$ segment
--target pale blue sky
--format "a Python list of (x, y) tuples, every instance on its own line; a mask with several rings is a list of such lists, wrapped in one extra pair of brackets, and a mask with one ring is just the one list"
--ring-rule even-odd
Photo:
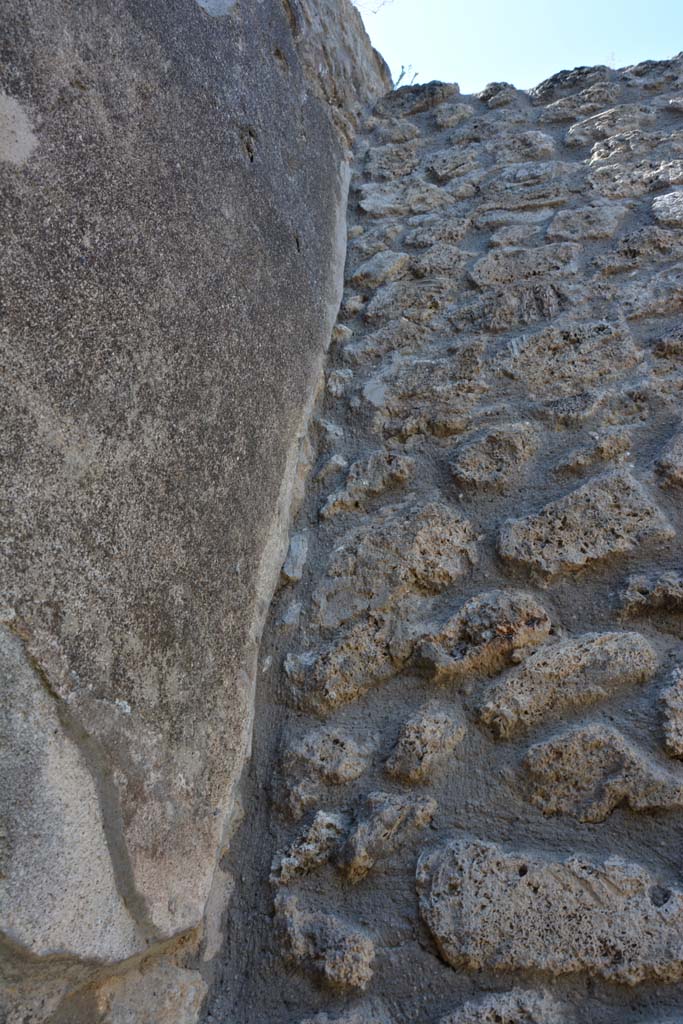
[(393, 0), (357, 0), (373, 43), (386, 59), (396, 77), (402, 65), (412, 65), (420, 82), (436, 79), (459, 82), (462, 92), (476, 92), (492, 81), (508, 81), (520, 88), (528, 88), (560, 70), (581, 65), (606, 64), (620, 67), (643, 60), (668, 58), (683, 50), (683, 0), (544, 0), (488, 0), (478, 3), (466, 0)]

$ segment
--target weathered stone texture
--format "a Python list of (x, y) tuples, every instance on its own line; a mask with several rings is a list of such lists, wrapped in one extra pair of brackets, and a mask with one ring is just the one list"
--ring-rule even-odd
[[(343, 271), (349, 142), (362, 109), (390, 86), (387, 68), (373, 51), (352, 4), (327, 0), (256, 3), (116, 0), (95, 6), (43, 0), (28, 6), (8, 0), (1, 23), (0, 192), (2, 211), (3, 511), (2, 616), (21, 648), (6, 665), (12, 750), (6, 751), (11, 861), (3, 880), (2, 928), (11, 947), (44, 959), (44, 978), (55, 976), (58, 955), (72, 984), (91, 976), (94, 964), (119, 962), (200, 928), (251, 738), (258, 641), (283, 558), (289, 521), (301, 482), (301, 447), (338, 305)], [(16, 972), (32, 1001), (42, 976), (39, 960)], [(128, 1020), (128, 996), (116, 997), (112, 1020)], [(155, 1020), (180, 1020), (185, 1010), (164, 1009)], [(204, 993), (189, 998), (195, 1019)]]
[[(44, 0), (46, 23), (11, 12), (9, 33), (19, 39), (27, 24), (43, 45), (0, 103), (1, 182), (12, 186), (7, 250), (11, 301), (24, 290), (16, 253), (32, 260), (33, 290), (6, 334), (11, 383), (7, 519), (18, 523), (8, 568), (7, 642), (30, 717), (56, 727), (49, 744), (11, 725), (68, 812), (78, 816), (89, 850), (107, 846), (97, 907), (112, 920), (100, 957), (114, 961), (170, 937), (174, 949), (157, 965), (160, 1008), (182, 1020), (203, 996), (196, 951), (217, 944), (219, 910), (204, 948), (194, 932), (235, 774), (247, 747), (260, 618), (279, 578), (261, 654), (253, 759), (242, 783), (243, 826), (219, 856), (213, 887), (235, 889), (206, 1022), (336, 1024), (629, 1024), (677, 1020), (683, 1003), (683, 915), (679, 846), (683, 793), (681, 413), (683, 398), (683, 121), (683, 59), (561, 72), (527, 93), (501, 81), (470, 97), (440, 82), (387, 92), (364, 120), (354, 156), (343, 296), (334, 284), (343, 253), (337, 216), (345, 187), (343, 164), (360, 105), (388, 84), (349, 6), (325, 0), (245, 5), (209, 0), (187, 10), (174, 1), (161, 12), (127, 0), (88, 16)], [(92, 1015), (61, 1006), (53, 1024), (122, 1020), (156, 988), (150, 958), (87, 989)], [(76, 857), (56, 870), (75, 927), (47, 915), (34, 925), (46, 945), (83, 941), (77, 915), (93, 892)], [(13, 841), (23, 850), (33, 824), (10, 805)], [(54, 815), (36, 824), (40, 853), (54, 849)], [(8, 769), (28, 793), (35, 780), (9, 756)], [(46, 898), (22, 878), (28, 911)], [(285, 559), (288, 507), (300, 503)], [(331, 332), (333, 345), (323, 374), (320, 356)], [(87, 189), (81, 168), (97, 153)]]
[(643, 752), (639, 750), (614, 728), (595, 724), (568, 732), (531, 748), (524, 760), (533, 784), (532, 800), (547, 814), (571, 814), (581, 821), (592, 822), (604, 821), (615, 808), (623, 804), (635, 811), (662, 809), (676, 810), (683, 808), (683, 778), (663, 770)]
[[(501, 81), (470, 97), (436, 82), (387, 94), (364, 123), (351, 189), (346, 284), (314, 434), (318, 458), (295, 530), (309, 536), (309, 557), (301, 580), (276, 598), (267, 644), (268, 670), (251, 795), (261, 813), (262, 830), (243, 838), (240, 857), (263, 915), (255, 952), (229, 958), (226, 965), (253, 976), (238, 1007), (221, 986), (213, 1015), (246, 1024), (270, 1020), (375, 1021), (371, 1003), (322, 996), (315, 983), (328, 954), (292, 956), (270, 933), (270, 862), (291, 864), (285, 890), (307, 913), (330, 916), (371, 937), (375, 951), (371, 995), (382, 1000), (381, 1024), (638, 1024), (678, 1020), (683, 999), (683, 924), (678, 850), (683, 798), (680, 664), (683, 618), (679, 439), (683, 396), (683, 288), (679, 190), (683, 184), (683, 58), (618, 70), (600, 67), (561, 72), (527, 93)], [(292, 752), (302, 736), (321, 735), (320, 717), (352, 771), (342, 779), (295, 757), (270, 777), (281, 734)], [(295, 600), (297, 625), (284, 624), (284, 609)], [(275, 983), (262, 993), (263, 970)]]
[(445, 767), (445, 761), (465, 735), (466, 725), (461, 716), (435, 701), (431, 701), (419, 709), (404, 723), (392, 752), (385, 764), (385, 770), (391, 776), (408, 783), (425, 783), (439, 767)]
[(434, 799), (390, 794), (383, 792), (370, 792), (339, 854), (339, 862), (345, 876), (352, 882), (358, 882), (370, 871), (378, 859), (398, 846), (408, 830), (425, 828), (434, 816), (437, 806)]
[(271, 875), (271, 881), (276, 886), (289, 884), (294, 880), (307, 874), (328, 862), (345, 832), (344, 823), (340, 816), (318, 811), (311, 824), (295, 841), (288, 851), (275, 861)]
[(469, 1002), (453, 1013), (441, 1019), (440, 1024), (567, 1024), (567, 1017), (562, 1008), (547, 993), (528, 991), (517, 991), (501, 995), (493, 995), (476, 1002)]
[[(555, 976), (580, 972), (630, 985), (645, 981), (674, 982), (683, 977), (683, 893), (662, 888), (646, 868), (615, 857), (599, 864), (577, 855), (564, 860), (507, 852), (493, 844), (463, 840), (422, 856), (416, 874), (421, 913), (446, 961), (456, 968), (506, 970), (531, 969)], [(556, 913), (557, 904), (562, 906), (562, 917)]]
[(526, 566), (545, 576), (578, 571), (593, 562), (632, 552), (642, 543), (671, 541), (675, 535), (673, 528), (639, 482), (626, 471), (619, 471), (590, 481), (572, 493), (548, 505), (539, 513), (522, 520), (512, 520), (503, 525), (500, 533), (499, 550), (502, 558)]
[(666, 751), (673, 757), (683, 759), (683, 672), (682, 668), (676, 668), (673, 673), (669, 684), (662, 694), (662, 701), (664, 713), (664, 734)]
[(683, 487), (683, 433), (678, 433), (671, 441), (658, 461), (657, 468), (662, 477), (662, 481), (665, 486), (678, 487)]
[(282, 769), (286, 794), (284, 804), (288, 812), (295, 818), (299, 818), (307, 808), (314, 805), (319, 797), (321, 784), (342, 785), (355, 780), (368, 768), (373, 748), (372, 739), (358, 742), (350, 735), (339, 729), (325, 727), (308, 733), (298, 741), (287, 746), (282, 757)]
[(289, 959), (296, 964), (306, 964), (330, 986), (344, 990), (365, 989), (373, 974), (372, 966), (375, 956), (374, 946), (370, 938), (341, 919), (320, 913), (309, 913), (301, 910), (295, 897), (282, 893), (275, 900), (277, 922), (283, 938), (283, 946)]
[(481, 720), (499, 737), (507, 738), (520, 731), (529, 730), (548, 717), (562, 715), (573, 709), (580, 709), (605, 699), (619, 689), (650, 681), (657, 668), (657, 656), (650, 643), (638, 633), (615, 632), (600, 634), (590, 634), (544, 646), (490, 689), (480, 713)]
[(422, 506), (404, 505), (381, 510), (370, 527), (365, 525), (349, 533), (335, 550), (324, 579), (316, 590), (314, 601), (321, 624), (327, 627), (337, 627), (367, 612), (378, 614), (389, 610), (412, 593), (438, 593), (464, 575), (477, 558), (475, 529), (468, 519), (442, 502), (431, 502)]
[(208, 988), (199, 973), (164, 964), (151, 965), (146, 969), (132, 971), (122, 977), (116, 977), (106, 982), (98, 989), (96, 1005), (98, 1011), (103, 1014), (104, 1024), (157, 1024), (168, 1021), (174, 1024), (195, 1024)]
[(145, 950), (145, 935), (129, 911), (119, 891), (116, 870), (110, 859), (100, 794), (104, 779), (92, 776), (87, 755), (61, 727), (57, 701), (28, 659), (21, 638), (0, 626), (0, 675), (3, 681), (3, 707), (0, 737), (0, 768), (3, 780), (0, 803), (3, 836), (2, 867), (0, 871), (0, 917), (6, 939), (33, 957), (61, 957), (110, 962), (127, 959)]
[(524, 479), (525, 464), (535, 455), (538, 447), (538, 430), (532, 423), (517, 423), (489, 429), (464, 442), (456, 449), (450, 466), (454, 479), (459, 486), (476, 490), (505, 490)]
[(521, 661), (548, 638), (551, 630), (551, 621), (546, 611), (531, 595), (518, 591), (494, 591), (475, 595), (441, 628), (423, 638), (417, 652), (417, 661), (437, 682), (463, 682), (476, 677), (495, 676), (510, 664)]
[(344, 488), (331, 494), (322, 507), (320, 515), (324, 519), (341, 512), (361, 509), (367, 500), (393, 487), (399, 487), (408, 481), (414, 470), (414, 461), (409, 457), (387, 451), (380, 450), (371, 454), (367, 459), (356, 462), (351, 466)]
[(660, 612), (683, 613), (683, 572), (673, 570), (657, 574), (632, 576), (629, 580), (622, 596), (624, 612), (628, 617)]

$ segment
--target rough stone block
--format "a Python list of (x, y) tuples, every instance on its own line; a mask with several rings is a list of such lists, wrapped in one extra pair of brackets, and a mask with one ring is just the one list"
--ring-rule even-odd
[(403, 725), (391, 754), (384, 765), (387, 774), (404, 782), (413, 784), (427, 782), (439, 768), (444, 766), (450, 754), (462, 740), (467, 728), (463, 717), (436, 701), (430, 701), (418, 709)]
[(494, 676), (510, 664), (521, 661), (547, 640), (551, 630), (551, 621), (546, 611), (531, 595), (518, 591), (495, 590), (474, 596), (442, 627), (424, 636), (416, 651), (415, 661), (439, 683), (464, 682), (470, 679)]
[(310, 824), (297, 838), (285, 854), (275, 858), (271, 872), (271, 885), (284, 886), (310, 873), (330, 860), (346, 830), (343, 818), (339, 815), (318, 811)]
[(662, 483), (668, 486), (683, 487), (683, 432), (676, 435), (668, 445), (657, 463), (657, 470), (661, 477)]
[(318, 976), (331, 987), (345, 991), (357, 989), (364, 990), (372, 978), (375, 955), (374, 945), (369, 935), (336, 916), (302, 910), (296, 898), (284, 892), (275, 897), (276, 924), (281, 938), (283, 953), (288, 960)]
[(532, 800), (547, 814), (570, 814), (584, 822), (602, 822), (616, 809), (623, 804), (636, 812), (658, 809), (674, 810), (683, 807), (683, 775), (679, 778), (659, 767), (653, 759), (633, 745), (617, 730), (606, 725), (592, 724), (566, 733), (532, 747), (524, 760), (533, 785)]
[(440, 1020), (439, 1024), (569, 1024), (567, 1013), (548, 993), (523, 990), (516, 990), (509, 993), (490, 995), (480, 1000), (468, 1002), (459, 1009)]
[(625, 324), (598, 321), (594, 322), (561, 322), (536, 333), (528, 333), (514, 343), (511, 353), (500, 360), (500, 370), (513, 379), (521, 382), (532, 394), (545, 394), (549, 397), (579, 393), (592, 386), (601, 385), (624, 376), (638, 364), (642, 357)]
[(370, 523), (350, 532), (336, 548), (328, 565), (326, 576), (317, 589), (313, 600), (321, 622), (324, 626), (335, 627), (365, 612), (380, 613), (411, 593), (438, 593), (464, 575), (477, 558), (474, 528), (465, 517), (441, 502), (431, 502), (421, 506), (405, 504), (381, 510)]
[(451, 472), (457, 484), (465, 489), (504, 491), (515, 485), (523, 477), (526, 465), (538, 451), (540, 440), (538, 427), (525, 421), (488, 428), (465, 440), (456, 448), (450, 466)]
[(508, 852), (493, 844), (477, 841), (457, 840), (434, 852), (421, 855), (416, 874), (421, 915), (432, 933), (443, 958), (456, 970), (539, 971), (555, 977), (580, 973), (631, 986), (647, 981), (664, 983), (680, 981), (683, 976), (683, 893), (664, 886), (645, 867), (614, 857), (600, 863), (578, 855), (561, 860), (532, 853)]
[(626, 616), (635, 616), (660, 612), (677, 613), (683, 612), (683, 572), (673, 570), (660, 573), (640, 574), (630, 577), (622, 596), (622, 605)]
[(323, 520), (342, 512), (359, 510), (367, 500), (388, 490), (405, 484), (413, 475), (415, 463), (411, 457), (385, 450), (377, 450), (366, 458), (352, 463), (344, 487), (328, 496), (321, 509), (320, 515)]
[(526, 249), (522, 248), (491, 253), (475, 263), (470, 274), (472, 282), (480, 287), (489, 286), (498, 286), (559, 273), (572, 274), (578, 271), (578, 257), (581, 249), (573, 243), (563, 242), (550, 244), (534, 249)]
[(673, 192), (665, 195), (656, 197), (653, 201), (652, 206), (653, 215), (658, 222), (667, 226), (678, 227), (683, 226), (683, 192)]
[(331, 726), (312, 730), (296, 741), (291, 742), (286, 746), (282, 756), (282, 771), (285, 782), (286, 793), (284, 803), (291, 816), (299, 819), (305, 811), (318, 802), (324, 785), (344, 785), (360, 777), (369, 766), (375, 743), (373, 738), (358, 742), (349, 733)]
[(524, 566), (547, 577), (578, 571), (588, 565), (635, 551), (642, 543), (656, 541), (664, 543), (673, 539), (676, 533), (643, 487), (628, 471), (620, 470), (592, 480), (557, 501), (550, 503), (538, 513), (519, 520), (509, 520), (500, 528), (498, 550), (503, 560)]
[(354, 883), (363, 879), (379, 859), (386, 856), (400, 846), (412, 830), (425, 828), (431, 821), (437, 809), (434, 799), (375, 791), (368, 794), (358, 813), (347, 838), (339, 852), (338, 863), (345, 876)]
[(481, 720), (501, 738), (507, 738), (535, 727), (540, 722), (551, 716), (560, 716), (565, 712), (586, 707), (605, 699), (621, 688), (648, 682), (654, 675), (659, 664), (654, 649), (644, 637), (636, 633), (588, 633), (577, 638), (544, 645), (490, 689), (480, 714)]
[(110, 796), (102, 765), (95, 765), (61, 723), (58, 701), (29, 660), (20, 637), (0, 625), (0, 675), (3, 685), (3, 708), (0, 723), (0, 812), (4, 845), (0, 865), (0, 918), (5, 939), (31, 957), (70, 958), (109, 964), (138, 955), (146, 949), (143, 923), (131, 915), (135, 892), (125, 888), (125, 880), (111, 859), (102, 803)]
[(198, 971), (184, 969), (171, 964), (152, 962), (138, 969), (106, 981), (98, 988), (96, 1000), (97, 1009), (102, 1015), (102, 1024), (196, 1024), (208, 989), (204, 980)]
[(664, 738), (666, 751), (670, 756), (683, 759), (683, 668), (677, 667), (672, 673), (669, 685), (663, 692), (661, 697), (664, 715)]

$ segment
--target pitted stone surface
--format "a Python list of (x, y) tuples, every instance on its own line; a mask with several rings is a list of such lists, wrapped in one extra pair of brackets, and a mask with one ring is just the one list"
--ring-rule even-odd
[(660, 612), (683, 613), (683, 571), (672, 570), (657, 574), (633, 576), (629, 579), (622, 596), (622, 603), (626, 615), (635, 617), (641, 615)]
[(499, 551), (503, 559), (529, 568), (545, 576), (575, 572), (594, 562), (629, 553), (645, 542), (666, 542), (674, 539), (675, 531), (641, 484), (627, 471), (618, 471), (590, 481), (575, 491), (548, 505), (537, 514), (521, 520), (511, 520), (502, 526), (499, 539)]
[(536, 454), (539, 444), (539, 430), (531, 423), (518, 423), (488, 429), (461, 444), (455, 451), (450, 466), (455, 482), (462, 487), (480, 490), (505, 490), (524, 478), (525, 464)]
[(586, 146), (600, 140), (644, 127), (654, 125), (656, 118), (655, 111), (648, 105), (624, 104), (602, 112), (578, 122), (569, 129), (567, 135), (567, 144), (575, 146)]
[(597, 82), (593, 84), (586, 83), (586, 88), (580, 90), (571, 95), (557, 98), (539, 111), (541, 122), (551, 122), (578, 121), (600, 111), (618, 99), (620, 94), (619, 85)]
[(580, 709), (605, 699), (619, 689), (650, 681), (657, 668), (657, 656), (650, 643), (639, 633), (616, 632), (601, 634), (594, 633), (544, 646), (490, 689), (480, 713), (481, 721), (492, 729), (496, 737), (507, 738), (520, 731), (529, 730), (550, 716), (557, 716), (573, 709)]
[(578, 269), (577, 262), (580, 251), (579, 247), (571, 243), (553, 243), (543, 249), (531, 250), (518, 248), (499, 253), (495, 252), (477, 262), (472, 269), (471, 278), (476, 285), (483, 286), (500, 285), (559, 272), (575, 273)]
[(610, 238), (614, 236), (627, 211), (625, 204), (613, 203), (603, 203), (572, 210), (560, 211), (554, 217), (547, 230), (547, 237), (552, 240), (565, 241), (580, 241), (591, 239)]
[(288, 851), (275, 860), (271, 874), (271, 883), (276, 886), (287, 885), (296, 879), (308, 874), (329, 861), (345, 832), (344, 822), (341, 816), (318, 811), (310, 825), (297, 838)]
[(365, 989), (372, 977), (375, 954), (374, 946), (369, 936), (337, 917), (320, 913), (310, 913), (301, 909), (295, 897), (282, 893), (275, 898), (276, 924), (282, 936), (283, 948), (287, 957), (295, 964), (300, 964), (315, 974), (332, 987), (344, 990)]
[(437, 701), (431, 701), (417, 710), (403, 725), (393, 750), (385, 765), (386, 773), (407, 783), (425, 783), (438, 768), (442, 766), (448, 757), (464, 737), (467, 726), (461, 715), (448, 709)]
[(390, 645), (391, 628), (383, 628), (371, 621), (359, 625), (350, 630), (344, 638), (320, 650), (288, 655), (283, 665), (289, 685), (292, 703), (296, 706), (323, 716), (350, 702), (356, 701), (372, 688), (390, 678), (401, 666), (403, 658), (392, 656)]
[(507, 362), (503, 363), (503, 371), (514, 379), (521, 380), (530, 391), (538, 393), (544, 388), (555, 394), (573, 394), (621, 375), (638, 363), (640, 356), (625, 326), (598, 322), (562, 324), (523, 337)]
[[(600, 864), (577, 854), (564, 860), (508, 852), (488, 842), (457, 840), (433, 853), (423, 854), (417, 867), (417, 884), (421, 914), (437, 943), (441, 956), (456, 969), (507, 971), (517, 969), (541, 971), (551, 976), (582, 973), (631, 986), (644, 981), (676, 982), (683, 976), (683, 893), (660, 888), (658, 881), (645, 867), (614, 857)], [(562, 907), (561, 918), (555, 913), (558, 905)]]
[(669, 684), (662, 694), (662, 700), (664, 715), (664, 731), (666, 751), (673, 757), (683, 760), (683, 669), (677, 667), (672, 674)]
[(398, 846), (412, 829), (424, 829), (433, 819), (437, 806), (433, 799), (406, 795), (397, 795), (376, 791), (369, 794), (359, 812), (348, 836), (339, 853), (338, 862), (345, 876), (352, 882), (357, 882), (364, 878), (379, 858), (385, 856)]
[(445, 437), (461, 434), (469, 425), (472, 409), (489, 390), (483, 371), (484, 344), (477, 339), (453, 345), (448, 357), (426, 355), (398, 360), (369, 381), (363, 395), (370, 404), (380, 410), (380, 420), (386, 434), (404, 441), (415, 435), (424, 434)]
[(592, 440), (585, 446), (569, 453), (555, 468), (555, 473), (559, 475), (579, 475), (591, 467), (602, 463), (623, 462), (631, 453), (632, 443), (632, 437), (629, 431), (622, 427), (616, 427), (593, 436)]
[[(584, 822), (603, 822), (615, 808), (623, 804), (635, 811), (683, 808), (683, 778), (663, 770), (614, 728), (595, 724), (568, 732), (531, 748), (526, 756), (525, 764), (532, 781), (532, 800), (547, 814), (570, 814)], [(667, 708), (676, 702), (669, 698)]]
[(369, 178), (373, 180), (389, 180), (401, 177), (416, 169), (419, 164), (419, 157), (417, 147), (414, 143), (399, 140), (401, 132), (398, 127), (393, 136), (398, 140), (394, 143), (389, 143), (369, 150), (366, 159), (365, 168)]
[(358, 268), (351, 278), (351, 283), (357, 287), (375, 289), (386, 282), (399, 277), (407, 268), (409, 264), (409, 257), (404, 253), (378, 252)]
[(442, 1018), (439, 1024), (568, 1024), (568, 1014), (548, 993), (529, 991), (515, 991), (501, 995), (491, 995), (479, 1001), (469, 1002), (454, 1012)]
[(364, 526), (348, 534), (336, 549), (328, 565), (326, 577), (316, 590), (314, 601), (321, 624), (328, 627), (338, 626), (366, 612), (381, 613), (408, 595), (415, 592), (437, 593), (465, 574), (477, 558), (476, 538), (473, 526), (466, 518), (442, 502), (432, 502), (423, 506), (402, 506), (381, 510), (370, 527)]
[(367, 500), (392, 488), (400, 487), (409, 480), (414, 471), (415, 465), (414, 460), (407, 456), (383, 450), (379, 450), (371, 454), (367, 459), (354, 462), (351, 466), (344, 487), (330, 495), (321, 509), (321, 518), (327, 518), (341, 512), (360, 509)]
[(553, 319), (570, 305), (570, 288), (560, 281), (549, 280), (536, 284), (512, 284), (503, 289), (493, 288), (483, 296), (472, 299), (467, 297), (449, 310), (449, 322), (457, 331), (482, 330), (494, 333), (506, 332)]
[(358, 779), (368, 768), (374, 745), (371, 739), (357, 741), (343, 730), (330, 727), (324, 727), (305, 734), (301, 739), (292, 743), (285, 748), (282, 759), (283, 782), (285, 793), (283, 800), (284, 808), (295, 818), (299, 818), (306, 810), (317, 802), (323, 785), (343, 785)]
[(664, 486), (683, 488), (683, 431), (673, 438), (658, 461), (657, 468), (661, 476)]
[(548, 638), (551, 630), (551, 621), (546, 611), (531, 595), (518, 591), (493, 591), (477, 595), (471, 599), (441, 628), (423, 638), (418, 648), (416, 657), (419, 664), (438, 682), (461, 682), (473, 677), (494, 676), (512, 663), (521, 661)]
[[(680, 894), (681, 758), (680, 694), (683, 514), (676, 474), (683, 394), (683, 246), (675, 215), (683, 177), (683, 57), (624, 69), (580, 68), (553, 76), (529, 94), (498, 81), (474, 98), (437, 84), (402, 89), (379, 104), (365, 121), (351, 189), (346, 288), (311, 436), (315, 463), (295, 529), (310, 539), (305, 573), (277, 595), (265, 648), (253, 771), (245, 786), (261, 817), (244, 832), (240, 857), (260, 917), (245, 908), (232, 925), (231, 950), (240, 950), (240, 929), (256, 927), (257, 940), (226, 964), (225, 976), (249, 975), (236, 1009), (226, 993), (213, 1016), (247, 1024), (294, 1020), (375, 1021), (366, 999), (326, 993), (314, 981), (327, 957), (313, 949), (295, 961), (272, 929), (272, 892), (293, 896), (308, 915), (324, 915), (370, 937), (375, 950), (371, 993), (393, 1024), (649, 1024), (677, 1021), (683, 1001), (683, 899)], [(320, 717), (348, 751), (351, 740), (365, 752), (342, 781), (298, 759), (274, 770), (277, 752), (320, 730)], [(286, 887), (266, 880), (285, 852), (293, 861)], [(442, 851), (446, 830), (454, 830), (454, 844)], [(300, 610), (279, 625), (293, 601)]]

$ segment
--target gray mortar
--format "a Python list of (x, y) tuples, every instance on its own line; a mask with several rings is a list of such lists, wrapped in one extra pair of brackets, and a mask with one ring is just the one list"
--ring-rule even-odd
[[(316, 648), (334, 637), (320, 632), (309, 609), (331, 553), (347, 530), (372, 521), (376, 511), (412, 493), (418, 505), (438, 495), (473, 521), (481, 537), (479, 562), (458, 583), (433, 599), (432, 613), (452, 614), (471, 596), (499, 587), (525, 589), (550, 613), (556, 637), (619, 629), (636, 629), (652, 643), (660, 662), (655, 678), (564, 718), (567, 723), (604, 723), (615, 727), (674, 775), (680, 767), (666, 756), (659, 695), (683, 656), (683, 632), (655, 611), (626, 622), (621, 617), (621, 596), (630, 575), (680, 568), (683, 562), (681, 490), (659, 488), (653, 467), (680, 420), (683, 357), (671, 366), (669, 394), (652, 375), (661, 365), (650, 354), (662, 337), (683, 332), (683, 303), (672, 295), (662, 314), (630, 320), (630, 331), (645, 359), (610, 382), (612, 415), (597, 410), (585, 423), (556, 429), (541, 417), (542, 442), (526, 476), (500, 492), (457, 489), (448, 467), (459, 438), (426, 436), (390, 447), (415, 459), (416, 471), (406, 487), (368, 499), (364, 509), (319, 522), (319, 510), (328, 495), (344, 485), (345, 471), (322, 482), (319, 471), (333, 455), (352, 464), (384, 444), (373, 409), (361, 396), (366, 382), (393, 359), (393, 352), (355, 361), (344, 347), (371, 333), (355, 304), (345, 303), (327, 371), (353, 369), (354, 377), (341, 396), (337, 384), (321, 398), (311, 430), (317, 457), (294, 531), (308, 533), (308, 560), (300, 583), (282, 586), (274, 599), (261, 652), (252, 758), (243, 781), (242, 800), (249, 813), (223, 865), (240, 880), (240, 899), (232, 904), (226, 922), (226, 938), (205, 1020), (221, 1024), (297, 1024), (323, 1010), (333, 1017), (366, 997), (336, 994), (281, 958), (268, 879), (272, 857), (288, 848), (303, 826), (284, 817), (277, 806), (281, 747), (289, 735), (300, 736), (320, 722), (288, 706), (288, 682), (281, 668), (285, 655)], [(555, 734), (563, 723), (554, 719), (509, 742), (496, 741), (475, 719), (482, 682), (468, 687), (438, 687), (409, 668), (325, 720), (361, 740), (377, 733), (382, 738), (369, 771), (345, 787), (329, 787), (317, 807), (347, 815), (369, 791), (410, 792), (435, 798), (439, 807), (430, 829), (413, 835), (357, 885), (351, 885), (329, 864), (291, 887), (309, 910), (336, 914), (373, 936), (377, 954), (367, 996), (382, 999), (392, 1024), (431, 1024), (481, 993), (524, 988), (550, 989), (571, 1020), (596, 1024), (632, 1024), (680, 1018), (683, 984), (644, 984), (634, 988), (606, 982), (587, 971), (553, 981), (546, 973), (453, 970), (442, 960), (418, 910), (414, 876), (417, 854), (458, 838), (475, 838), (560, 859), (578, 851), (597, 861), (614, 854), (643, 865), (666, 886), (680, 886), (683, 821), (679, 810), (636, 813), (619, 806), (603, 824), (581, 824), (569, 816), (546, 817), (529, 801), (520, 765), (530, 745)], [(597, 464), (569, 479), (553, 470), (574, 450), (592, 444), (591, 431), (624, 424), (633, 432), (633, 446), (615, 465), (628, 465), (676, 530), (676, 540), (643, 544), (630, 553), (590, 564), (582, 572), (539, 581), (522, 567), (503, 566), (495, 551), (500, 522), (529, 515), (614, 466)], [(431, 104), (442, 97), (430, 86), (403, 89), (381, 102), (356, 145), (356, 165), (349, 210), (348, 278), (368, 256), (355, 250), (354, 240), (385, 222), (362, 214), (358, 204), (366, 151), (373, 148), (386, 116), (412, 104), (428, 108), (408, 117), (419, 129), (420, 165), (410, 178), (424, 186), (429, 159), (477, 122), (484, 142), (514, 142), (514, 133), (536, 128), (556, 140), (556, 159), (580, 171), (591, 149), (563, 144), (572, 120), (557, 124), (542, 120), (544, 103), (606, 78), (622, 102), (638, 102), (657, 114), (656, 130), (671, 134), (660, 152), (678, 158), (683, 117), (663, 102), (683, 88), (682, 59), (629, 69), (559, 76), (535, 96), (508, 90), (475, 96), (445, 98), (470, 107), (474, 117), (454, 129), (437, 129)], [(405, 787), (386, 776), (382, 767), (404, 722), (417, 708), (433, 697), (468, 717), (468, 734), (427, 786)], [(625, 200), (630, 206), (614, 237), (583, 241), (576, 278), (584, 288), (594, 272), (594, 259), (614, 251), (621, 238), (653, 223), (650, 202), (673, 187), (644, 186)], [(534, 414), (523, 381), (498, 376), (483, 403), (500, 409), (482, 424), (524, 421)], [(583, 303), (579, 295), (566, 313), (573, 321), (619, 318), (620, 293), (631, 277), (597, 278), (616, 290)], [(494, 365), (513, 352), (521, 334), (542, 330), (544, 321), (493, 335), (475, 326), (468, 334), (485, 334)], [(490, 231), (471, 229), (458, 245), (469, 254), (468, 267), (486, 253)], [(557, 209), (582, 207), (599, 195), (584, 181)], [(638, 257), (630, 269), (640, 273), (676, 266), (671, 260)], [(437, 315), (432, 338), (443, 349), (457, 334)], [(295, 600), (304, 608), (297, 628), (281, 624), (288, 607)], [(407, 217), (393, 216), (397, 232), (389, 247), (401, 252)], [(475, 287), (457, 280), (452, 301), (477, 296)], [(479, 191), (473, 200), (455, 201), (454, 213), (470, 213), (485, 194)], [(535, 395), (535, 401), (551, 398), (552, 392)], [(646, 155), (647, 169), (660, 160)], [(622, 398), (630, 387), (636, 399)]]

